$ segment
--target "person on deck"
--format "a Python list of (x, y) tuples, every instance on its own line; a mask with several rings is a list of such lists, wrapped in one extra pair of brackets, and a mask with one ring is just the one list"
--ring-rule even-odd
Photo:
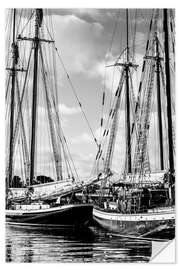
[(130, 198), (127, 202), (127, 213), (130, 214), (131, 212), (131, 205), (132, 203)]

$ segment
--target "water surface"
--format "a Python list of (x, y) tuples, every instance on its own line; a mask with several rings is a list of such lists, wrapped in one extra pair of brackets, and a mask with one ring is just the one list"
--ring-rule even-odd
[(68, 229), (53, 229), (49, 230), (40, 228), (28, 227), (15, 227), (11, 225), (6, 225), (6, 261), (9, 262), (148, 262), (151, 255), (151, 242), (132, 240), (127, 240), (127, 238), (114, 237), (104, 230), (97, 227), (84, 228), (80, 230)]

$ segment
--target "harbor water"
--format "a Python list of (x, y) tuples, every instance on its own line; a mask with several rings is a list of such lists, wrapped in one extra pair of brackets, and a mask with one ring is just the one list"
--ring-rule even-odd
[(25, 227), (19, 227), (6, 224), (6, 262), (26, 263), (33, 262), (58, 262), (94, 262), (98, 263), (109, 262), (149, 262), (151, 256), (152, 250), (151, 242), (143, 241), (138, 241), (134, 239), (129, 240), (125, 238), (114, 236), (102, 229), (94, 226), (77, 230), (64, 228), (58, 229), (36, 228), (31, 226)]

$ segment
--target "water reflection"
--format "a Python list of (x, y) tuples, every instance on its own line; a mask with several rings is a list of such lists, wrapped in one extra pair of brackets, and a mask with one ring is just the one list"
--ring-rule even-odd
[(148, 262), (151, 255), (151, 242), (142, 242), (133, 240), (129, 241), (125, 239), (117, 237), (113, 237), (103, 230), (96, 227), (80, 229), (81, 230), (69, 229), (51, 229), (28, 227), (19, 227), (19, 228), (7, 225), (6, 230), (6, 261), (9, 262), (138, 262)]
[(33, 256), (34, 255), (32, 242), (28, 239), (26, 239), (25, 242), (25, 247), (24, 245), (25, 249), (24, 256), (24, 260), (22, 261), (27, 262), (32, 262)]

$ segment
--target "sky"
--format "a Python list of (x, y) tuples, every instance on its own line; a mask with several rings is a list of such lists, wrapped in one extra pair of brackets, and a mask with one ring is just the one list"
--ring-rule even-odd
[[(125, 46), (125, 31), (126, 27), (125, 22), (125, 10), (107, 9), (58, 9), (52, 11), (56, 45), (62, 57), (63, 61), (74, 84), (79, 98), (95, 135), (98, 138), (100, 127), (101, 108), (102, 98), (102, 93), (105, 82), (106, 94), (106, 104), (108, 109), (111, 92), (116, 90), (116, 86), (118, 82), (120, 74), (119, 70), (114, 71), (116, 79), (112, 90), (112, 83), (113, 69), (109, 70), (105, 69), (106, 64), (113, 64), (124, 48)], [(78, 109), (76, 100), (72, 96), (70, 91), (62, 85), (62, 98), (64, 115), (63, 116), (67, 121), (64, 127), (64, 131), (66, 135), (74, 161), (80, 175), (85, 176), (89, 176), (97, 151), (97, 147), (94, 142), (86, 123), (82, 115)], [(148, 23), (147, 19), (151, 16), (152, 10), (143, 10), (138, 13), (136, 44), (138, 61), (142, 61), (146, 39), (146, 35)], [(133, 10), (129, 13), (132, 19), (131, 28), (131, 33), (133, 33), (133, 26), (135, 11)], [(116, 168), (120, 167), (117, 161)], [(106, 82), (105, 79), (105, 70), (107, 70), (106, 75)], [(68, 108), (70, 113), (64, 111)], [(120, 156), (125, 153), (119, 152)], [(146, 18), (145, 22), (143, 18)]]
[[(78, 96), (82, 103), (86, 114), (95, 135), (98, 138), (100, 127), (102, 92), (104, 88), (105, 72), (105, 67), (106, 63), (112, 64), (117, 58), (125, 47), (125, 10), (107, 9), (67, 9), (61, 10), (52, 10), (56, 45), (59, 50), (69, 74), (76, 88)], [(86, 123), (78, 109), (76, 101), (71, 97), (69, 92), (63, 87), (62, 91), (64, 108), (71, 108), (71, 113), (64, 115), (67, 120), (64, 130), (69, 144), (74, 161), (80, 175), (84, 176), (88, 176), (91, 170), (96, 155), (97, 149)], [(138, 30), (136, 40), (138, 50), (137, 52), (139, 60), (144, 52), (144, 46), (141, 45), (145, 43), (147, 29), (142, 16), (151, 16), (151, 10), (144, 13), (139, 11)], [(120, 73), (118, 69), (115, 73), (116, 77), (115, 84), (112, 90), (112, 81), (113, 69), (106, 71), (106, 80), (105, 84), (107, 105), (111, 95), (111, 92), (116, 90), (116, 86), (119, 79)], [(134, 20), (135, 13), (133, 10), (130, 15)], [(119, 167), (118, 161), (116, 168)]]
[[(106, 67), (114, 63), (122, 52), (126, 45), (126, 10), (110, 9), (52, 9), (44, 11), (44, 22), (51, 13), (54, 33), (55, 44), (62, 59), (91, 127), (96, 138), (98, 139), (101, 132), (100, 127), (102, 96), (104, 90), (106, 94), (105, 107), (104, 109), (105, 117), (108, 115), (110, 99), (116, 90), (120, 76), (120, 70)], [(58, 92), (59, 100), (60, 117), (62, 121), (62, 126), (71, 154), (80, 177), (89, 177), (97, 151), (97, 147), (94, 141), (89, 128), (82, 114), (67, 78), (67, 77), (57, 59)], [(134, 91), (137, 93), (139, 78), (140, 80), (141, 69), (147, 38), (149, 23), (152, 13), (151, 9), (132, 10), (129, 11), (129, 44), (131, 53), (133, 50), (133, 41), (134, 39), (135, 49), (134, 62), (139, 65), (137, 72), (133, 73)], [(114, 163), (114, 170), (119, 172), (124, 163), (125, 148), (124, 129), (123, 124), (124, 120), (121, 116), (118, 133), (119, 137), (116, 152), (117, 157)], [(46, 156), (48, 162), (52, 162), (51, 154), (48, 152), (44, 144), (41, 149), (43, 156)], [(135, 23), (135, 15), (136, 17), (136, 34), (134, 37)], [(41, 127), (45, 123), (41, 119)], [(114, 75), (114, 82), (112, 85), (113, 77)]]

